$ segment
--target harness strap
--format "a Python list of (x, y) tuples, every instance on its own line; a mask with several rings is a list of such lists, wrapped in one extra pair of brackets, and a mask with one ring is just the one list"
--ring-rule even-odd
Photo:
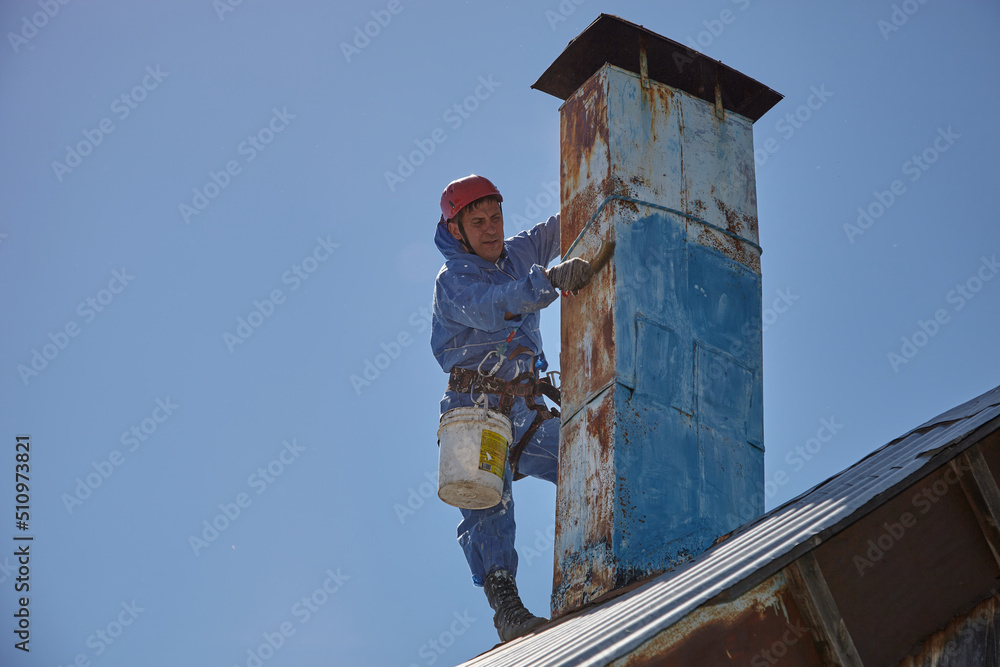
[(499, 408), (501, 413), (508, 417), (515, 397), (520, 396), (524, 398), (527, 407), (536, 413), (534, 419), (520, 439), (510, 450), (508, 458), (515, 481), (526, 476), (518, 471), (518, 461), (527, 444), (538, 428), (546, 420), (560, 417), (559, 411), (554, 408), (548, 408), (543, 401), (535, 401), (535, 396), (545, 396), (560, 406), (560, 391), (546, 378), (536, 379), (532, 371), (527, 371), (508, 381), (491, 376), (483, 376), (476, 370), (455, 367), (451, 371), (447, 389), (461, 393), (476, 391), (500, 397)]
[(545, 395), (559, 405), (559, 390), (552, 385), (547, 378), (541, 378), (534, 383), (538, 391), (534, 394), (525, 398), (526, 406), (536, 412), (535, 417), (516, 445), (512, 449), (509, 456), (514, 481), (518, 480), (527, 476), (517, 470), (520, 456), (541, 424), (546, 420), (560, 417), (560, 412), (554, 408), (547, 408), (543, 400), (536, 402), (533, 396)]

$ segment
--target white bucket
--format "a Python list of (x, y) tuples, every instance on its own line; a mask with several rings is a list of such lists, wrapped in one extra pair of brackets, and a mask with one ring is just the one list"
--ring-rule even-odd
[(486, 411), (481, 407), (459, 407), (448, 411), (442, 416), (438, 432), (439, 450), (439, 498), (450, 505), (466, 509), (484, 509), (492, 507), (500, 502), (503, 486), (503, 477), (512, 437), (511, 421), (505, 416), (493, 411)]

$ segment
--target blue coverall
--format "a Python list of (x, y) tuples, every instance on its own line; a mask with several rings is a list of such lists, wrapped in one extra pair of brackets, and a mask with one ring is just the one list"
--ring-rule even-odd
[[(557, 214), (529, 230), (506, 239), (503, 252), (495, 264), (467, 251), (448, 231), (444, 223), (438, 224), (434, 241), (446, 260), (436, 279), (434, 292), (431, 343), (434, 354), (445, 373), (456, 367), (476, 370), (489, 352), (498, 348), (514, 330), (515, 334), (506, 347), (508, 353), (521, 345), (528, 347), (536, 360), (536, 376), (547, 368), (539, 328), (540, 310), (557, 299), (559, 294), (542, 271), (560, 252), (559, 218)], [(504, 476), (501, 503), (486, 510), (461, 510), (463, 518), (458, 527), (458, 540), (464, 551), (476, 585), (482, 586), (487, 574), (503, 568), (516, 575), (518, 558), (514, 547), (515, 533), (514, 506), (511, 490), (512, 474), (508, 463)], [(556, 482), (558, 457), (559, 419), (548, 419), (540, 424), (521, 454), (518, 467), (520, 473)], [(528, 408), (523, 398), (514, 399), (510, 415), (513, 427), (513, 444), (517, 443), (535, 418), (536, 412)], [(495, 377), (508, 380), (529, 369), (531, 360), (526, 353), (504, 362)], [(472, 396), (447, 390), (441, 402), (441, 414), (455, 407), (474, 405)], [(491, 369), (499, 358), (493, 354), (483, 365), (483, 371)], [(490, 396), (490, 408), (498, 408), (497, 396)], [(512, 320), (505, 319), (506, 312), (516, 315)]]

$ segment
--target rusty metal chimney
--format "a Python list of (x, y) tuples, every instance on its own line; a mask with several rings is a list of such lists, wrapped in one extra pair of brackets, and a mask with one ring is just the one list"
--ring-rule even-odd
[(752, 125), (782, 97), (760, 83), (678, 43), (614, 16), (603, 14), (567, 47), (532, 87), (566, 100), (561, 109), (562, 256), (592, 258), (605, 241), (616, 242), (614, 258), (585, 291), (562, 302), (562, 420), (552, 612), (557, 617), (620, 587), (671, 568), (708, 548), (716, 538), (763, 512), (763, 451), (761, 291)]

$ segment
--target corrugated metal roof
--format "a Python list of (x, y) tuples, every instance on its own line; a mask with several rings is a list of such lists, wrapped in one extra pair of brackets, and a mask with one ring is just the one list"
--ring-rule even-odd
[(935, 453), (961, 442), (954, 454), (1000, 428), (1000, 386), (923, 424), (816, 487), (735, 531), (729, 538), (692, 561), (602, 605), (571, 615), (539, 633), (501, 646), (464, 664), (470, 667), (489, 665), (604, 665), (628, 653), (715, 596), (750, 579), (759, 582), (761, 573), (768, 576), (890, 498), (894, 487), (905, 488), (910, 480), (923, 476), (944, 463), (940, 459), (930, 464)]

